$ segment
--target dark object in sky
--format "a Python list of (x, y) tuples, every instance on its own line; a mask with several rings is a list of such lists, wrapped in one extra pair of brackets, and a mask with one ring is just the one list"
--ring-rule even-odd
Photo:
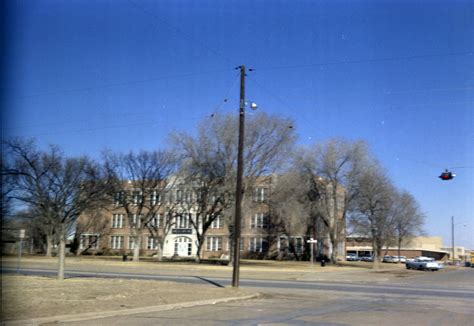
[(453, 179), (456, 175), (446, 169), (445, 172), (441, 173), (441, 175), (439, 177), (440, 179), (445, 181)]

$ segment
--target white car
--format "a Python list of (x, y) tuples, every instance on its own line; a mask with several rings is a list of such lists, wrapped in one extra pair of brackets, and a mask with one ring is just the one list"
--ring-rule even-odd
[(406, 261), (406, 268), (408, 269), (427, 270), (436, 271), (442, 268), (442, 266), (432, 258), (426, 257), (419, 257), (411, 261)]

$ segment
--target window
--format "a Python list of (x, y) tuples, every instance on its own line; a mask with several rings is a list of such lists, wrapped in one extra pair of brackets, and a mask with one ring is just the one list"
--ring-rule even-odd
[(218, 251), (222, 250), (222, 237), (207, 237), (206, 240), (206, 247), (207, 251)]
[(158, 228), (161, 226), (161, 215), (159, 214), (154, 214), (152, 218), (150, 220), (149, 224), (151, 227)]
[(133, 205), (137, 205), (141, 203), (142, 201), (142, 195), (141, 191), (132, 191), (132, 203)]
[(128, 248), (131, 249), (135, 249), (135, 238), (131, 237), (129, 237), (129, 244)]
[(288, 239), (285, 237), (281, 237), (279, 238), (278, 247), (280, 251), (284, 251), (288, 249)]
[(268, 242), (266, 239), (259, 237), (253, 237), (255, 238), (250, 238), (249, 245), (249, 251), (254, 252), (264, 252), (268, 251)]
[(182, 214), (177, 217), (177, 228), (189, 228), (190, 226), (190, 214)]
[(113, 214), (112, 217), (112, 228), (123, 228), (123, 214)]
[(266, 188), (258, 187), (260, 188), (256, 188), (254, 192), (254, 196), (253, 201), (256, 202), (260, 202), (260, 203), (268, 201), (269, 190), (270, 189)]
[(141, 224), (141, 221), (143, 217), (143, 215), (139, 214), (141, 215), (136, 214), (132, 214), (132, 223), (131, 227), (134, 228), (140, 228)]
[(124, 197), (125, 195), (123, 191), (119, 192), (117, 192), (114, 197), (114, 202), (115, 206), (118, 206), (122, 204), (124, 200)]
[(80, 238), (80, 249), (98, 249), (99, 247), (99, 235), (92, 235), (83, 234)]
[(158, 248), (158, 239), (157, 239), (153, 237), (148, 237), (147, 248), (147, 249), (152, 250), (157, 250)]
[(218, 216), (214, 218), (213, 222), (212, 222), (210, 227), (212, 228), (210, 229), (218, 229), (223, 227), (222, 220), (220, 215), (218, 215)]
[(183, 190), (179, 189), (177, 190), (176, 191), (176, 202), (178, 203), (182, 203), (183, 199)]
[(123, 236), (111, 236), (111, 248), (114, 249), (122, 249), (123, 247)]
[(150, 195), (150, 202), (151, 206), (154, 206), (160, 203), (160, 196), (155, 189)]
[(257, 213), (252, 217), (250, 225), (252, 229), (253, 228), (267, 228), (268, 226), (268, 216), (267, 216), (263, 213)]
[(299, 254), (303, 253), (304, 247), (303, 238), (299, 237), (297, 237), (294, 239), (295, 247), (295, 251)]

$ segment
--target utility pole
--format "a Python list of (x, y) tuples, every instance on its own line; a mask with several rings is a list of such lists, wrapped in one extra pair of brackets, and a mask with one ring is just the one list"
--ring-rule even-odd
[(243, 187), (242, 183), (244, 162), (243, 161), (244, 135), (245, 111), (245, 77), (246, 73), (244, 64), (238, 68), (240, 69), (240, 98), (239, 121), (238, 157), (237, 164), (237, 175), (235, 199), (234, 235), (233, 256), (233, 264), (232, 287), (239, 287), (240, 252), (241, 220), (241, 209), (243, 193)]
[(452, 244), (452, 263), (454, 266), (455, 262), (455, 259), (454, 254), (455, 256), (454, 237), (454, 216), (452, 216), (451, 221), (452, 223), (451, 228)]

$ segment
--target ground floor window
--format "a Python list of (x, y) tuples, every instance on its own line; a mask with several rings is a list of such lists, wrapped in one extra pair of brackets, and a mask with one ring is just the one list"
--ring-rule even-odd
[(80, 238), (80, 249), (98, 249), (99, 247), (99, 240), (100, 236), (98, 235), (83, 234)]
[(158, 239), (157, 239), (153, 237), (149, 237), (148, 240), (147, 245), (147, 249), (152, 250), (157, 250), (158, 248)]
[(129, 237), (129, 246), (128, 248), (132, 250), (135, 249), (135, 238), (133, 237)]
[(221, 251), (222, 249), (222, 237), (206, 237), (206, 250), (209, 251)]
[(250, 238), (249, 245), (249, 251), (254, 252), (264, 252), (268, 251), (268, 241), (265, 239), (261, 237), (253, 237), (255, 238)]
[(111, 236), (111, 248), (114, 249), (122, 249), (123, 247), (123, 241), (124, 237), (122, 236)]

